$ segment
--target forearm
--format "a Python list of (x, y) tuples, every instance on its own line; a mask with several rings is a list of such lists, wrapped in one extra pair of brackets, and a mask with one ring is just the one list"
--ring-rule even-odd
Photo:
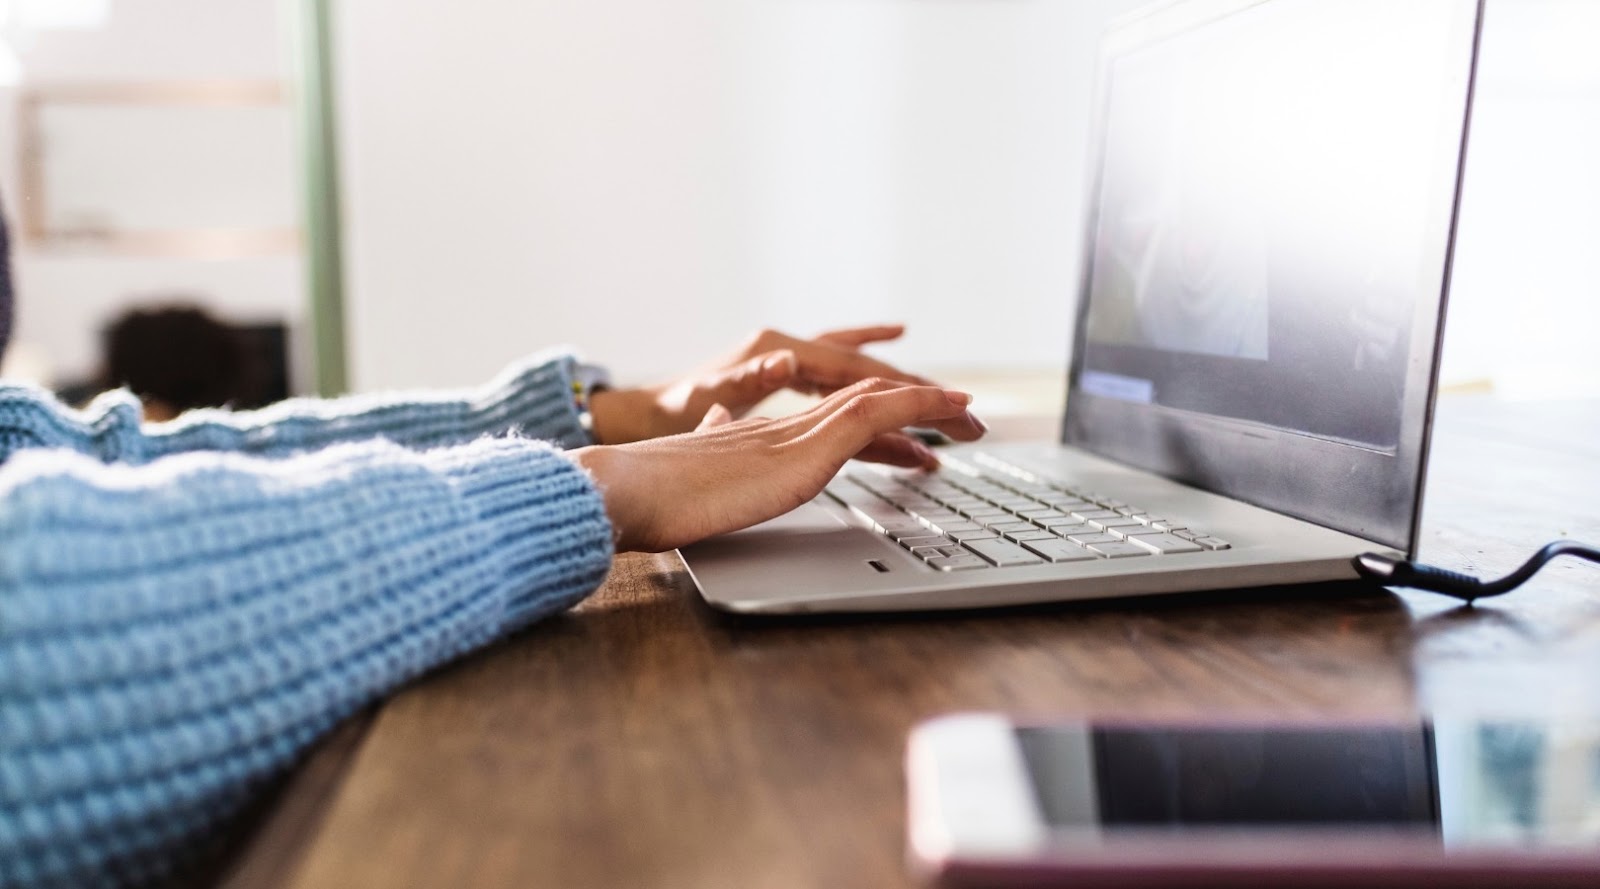
[(470, 392), (416, 392), (354, 396), (332, 399), (296, 399), (254, 412), (193, 411), (170, 423), (148, 428), (150, 455), (156, 456), (194, 450), (237, 451), (269, 456), (313, 450), (338, 443), (383, 438), (411, 448), (429, 448), (464, 443), (485, 435), (514, 433), (571, 448), (589, 443), (589, 438), (579, 424), (572, 391), (573, 358), (565, 352), (540, 353), (513, 365), (488, 385)]
[(0, 884), (116, 884), (118, 874), (162, 867), (335, 721), (422, 672), (577, 600), (598, 586), (609, 565), (612, 531), (588, 476), (546, 446), (513, 438), (420, 454), (381, 444), (338, 448), (315, 456), (270, 462), (234, 456), (191, 455), (130, 469), (61, 453), (19, 455), (0, 473), (0, 748)]
[(572, 391), (573, 358), (563, 353), (545, 353), (515, 364), (489, 385), (471, 392), (408, 393), (292, 400), (258, 411), (195, 410), (167, 424), (142, 424), (137, 401), (125, 392), (103, 396), (83, 411), (70, 410), (45, 393), (18, 387), (0, 387), (0, 464), (13, 452), (36, 448), (62, 448), (93, 456), (105, 462), (141, 463), (185, 452), (221, 451), (280, 457), (340, 444), (382, 438), (417, 450), (465, 443), (486, 435), (513, 433), (570, 448), (591, 443), (579, 422)]

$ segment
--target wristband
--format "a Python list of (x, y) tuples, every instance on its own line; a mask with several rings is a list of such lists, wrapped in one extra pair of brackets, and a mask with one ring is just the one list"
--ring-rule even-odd
[(580, 428), (593, 440), (593, 418), (591, 408), (591, 399), (594, 393), (611, 388), (611, 380), (609, 372), (601, 366), (582, 362), (575, 362), (572, 369), (572, 391), (573, 401)]

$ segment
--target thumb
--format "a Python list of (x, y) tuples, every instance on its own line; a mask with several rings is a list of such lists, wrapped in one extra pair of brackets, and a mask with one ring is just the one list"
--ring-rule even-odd
[(713, 429), (730, 423), (734, 418), (730, 410), (722, 404), (718, 403), (712, 405), (695, 431), (703, 431)]
[(793, 381), (798, 372), (798, 360), (793, 350), (780, 350), (753, 357), (736, 366), (712, 386), (710, 394), (724, 405), (732, 405), (741, 410), (751, 407), (768, 396), (783, 389)]

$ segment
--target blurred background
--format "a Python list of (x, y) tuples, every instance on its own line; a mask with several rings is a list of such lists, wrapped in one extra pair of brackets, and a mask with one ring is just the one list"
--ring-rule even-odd
[[(1059, 408), (1075, 302), (1095, 46), (1108, 19), (1143, 4), (1124, 0), (0, 0), (0, 199), (12, 227), (19, 302), (15, 343), (3, 372), (82, 397), (179, 354), (228, 384), (194, 396), (250, 405), (295, 393), (479, 384), (513, 358), (548, 344), (574, 343), (625, 381), (642, 381), (704, 361), (762, 325), (803, 333), (878, 320), (909, 320), (912, 335), (886, 356), (977, 390), (989, 413), (1046, 413)], [(1600, 0), (1491, 0), (1445, 355), (1447, 384), (1527, 399), (1600, 393), (1600, 89)], [(133, 324), (144, 350), (131, 369), (110, 370), (115, 340)]]

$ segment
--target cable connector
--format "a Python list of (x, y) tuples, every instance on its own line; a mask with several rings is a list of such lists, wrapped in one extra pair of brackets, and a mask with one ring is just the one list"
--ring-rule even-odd
[(1413, 588), (1439, 593), (1471, 603), (1478, 599), (1501, 595), (1514, 589), (1529, 579), (1551, 560), (1562, 555), (1569, 555), (1600, 563), (1600, 550), (1574, 541), (1559, 541), (1547, 545), (1515, 571), (1505, 577), (1492, 581), (1484, 581), (1462, 573), (1373, 553), (1362, 554), (1354, 559), (1354, 567), (1362, 577), (1385, 585)]

